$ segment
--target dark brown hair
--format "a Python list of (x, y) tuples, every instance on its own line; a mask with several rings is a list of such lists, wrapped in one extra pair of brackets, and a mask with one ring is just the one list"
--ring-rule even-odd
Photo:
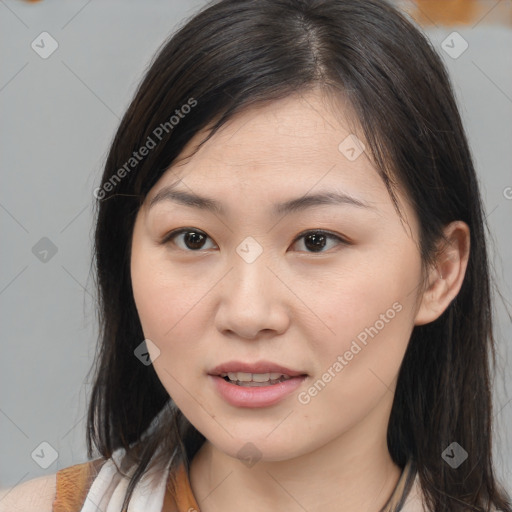
[[(105, 459), (121, 447), (138, 466), (127, 491), (126, 506), (137, 483), (154, 459), (157, 463), (188, 464), (205, 440), (176, 407), (151, 366), (144, 366), (133, 354), (144, 338), (133, 297), (130, 274), (130, 248), (135, 217), (148, 192), (176, 158), (193, 135), (214, 123), (206, 141), (232, 116), (257, 103), (272, 101), (319, 87), (348, 99), (362, 130), (367, 151), (394, 199), (397, 186), (401, 187), (417, 213), (420, 223), (421, 256), (425, 266), (434, 260), (437, 242), (442, 238), (442, 228), (455, 219), (467, 222), (471, 233), (471, 252), (462, 290), (439, 319), (427, 325), (415, 327), (401, 367), (388, 429), (388, 446), (392, 459), (402, 468), (410, 458), (415, 462), (428, 508), (434, 511), (465, 511), (512, 510), (504, 490), (498, 486), (493, 471), (491, 443), (491, 365), (494, 355), (489, 269), (486, 247), (486, 225), (472, 158), (449, 79), (442, 62), (425, 36), (393, 7), (380, 0), (222, 0), (211, 3), (191, 19), (164, 44), (150, 66), (118, 128), (107, 159), (99, 191), (95, 243), (95, 258), (101, 332), (88, 418), (87, 444), (89, 457), (93, 457), (93, 445)], [(469, 460), (453, 470), (440, 455), (455, 440), (469, 453)], [(162, 127), (157, 145), (133, 166), (130, 159)], [(176, 123), (169, 120), (177, 108), (197, 102)]]

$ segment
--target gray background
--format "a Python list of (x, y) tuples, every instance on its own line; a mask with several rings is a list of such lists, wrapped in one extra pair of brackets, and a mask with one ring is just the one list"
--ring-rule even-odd
[[(84, 418), (90, 387), (87, 377), (95, 350), (97, 331), (93, 283), (91, 273), (93, 190), (98, 184), (107, 149), (119, 122), (152, 55), (173, 29), (205, 2), (201, 1), (70, 0), (63, 2), (48, 0), (34, 5), (16, 0), (0, 0), (0, 44), (1, 172), (0, 207), (2, 258), (0, 273), (0, 319), (3, 330), (0, 369), (0, 486), (9, 486), (86, 460)], [(504, 302), (496, 302), (499, 370), (495, 388), (496, 448), (498, 472), (512, 491), (512, 380), (510, 367), (512, 330), (509, 319), (512, 283), (512, 245), (510, 233), (512, 214), (512, 135), (512, 29), (487, 25), (484, 19), (473, 27), (435, 27), (427, 31), (451, 73), (477, 166), (493, 238), (491, 257)], [(60, 44), (50, 58), (42, 59), (31, 47), (31, 42), (45, 30)], [(443, 52), (441, 43), (455, 29), (470, 46), (457, 60)], [(49, 252), (44, 262), (33, 253), (33, 247), (45, 236), (57, 249), (56, 255)], [(49, 443), (59, 455), (46, 469), (39, 466), (51, 463), (51, 450), (41, 442)]]

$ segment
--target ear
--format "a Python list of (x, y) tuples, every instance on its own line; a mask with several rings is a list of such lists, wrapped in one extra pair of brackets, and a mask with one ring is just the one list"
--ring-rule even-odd
[(463, 282), (469, 257), (470, 241), (470, 233), (468, 225), (461, 221), (454, 221), (443, 229), (447, 242), (442, 241), (435, 264), (429, 272), (426, 289), (422, 292), (421, 301), (415, 319), (415, 325), (427, 324), (437, 319), (448, 307), (452, 301), (458, 294)]

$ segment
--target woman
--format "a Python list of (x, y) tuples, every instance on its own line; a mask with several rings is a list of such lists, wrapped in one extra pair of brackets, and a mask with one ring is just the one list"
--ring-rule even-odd
[(390, 511), (512, 511), (510, 501), (494, 477), (491, 450), (490, 360), (494, 351), (484, 219), (473, 163), (449, 80), (441, 61), (424, 36), (387, 3), (376, 0), (220, 0), (203, 9), (167, 42), (151, 65), (116, 133), (96, 195), (98, 206), (95, 246), (102, 332), (88, 422), (89, 458), (95, 447), (102, 457), (61, 471), (46, 486), (46, 510), (166, 511), (296, 510)]

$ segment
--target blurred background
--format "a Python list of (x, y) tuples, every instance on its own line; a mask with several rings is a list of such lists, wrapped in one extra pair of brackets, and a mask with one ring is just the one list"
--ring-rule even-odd
[[(1, 118), (0, 161), (1, 169), (0, 212), (3, 263), (0, 269), (0, 321), (3, 328), (0, 371), (0, 487), (10, 486), (87, 460), (85, 445), (86, 407), (91, 385), (89, 373), (96, 347), (97, 331), (93, 282), (91, 273), (94, 189), (98, 186), (106, 153), (119, 122), (151, 57), (167, 36), (204, 4), (203, 0), (91, 0), (43, 1), (0, 0), (0, 98)], [(449, 69), (481, 182), (491, 232), (491, 259), (502, 299), (496, 298), (496, 332), (498, 344), (498, 369), (495, 385), (496, 459), (499, 474), (512, 493), (512, 330), (510, 321), (512, 296), (512, 95), (512, 0), (396, 0), (396, 5), (410, 16), (427, 35)]]

